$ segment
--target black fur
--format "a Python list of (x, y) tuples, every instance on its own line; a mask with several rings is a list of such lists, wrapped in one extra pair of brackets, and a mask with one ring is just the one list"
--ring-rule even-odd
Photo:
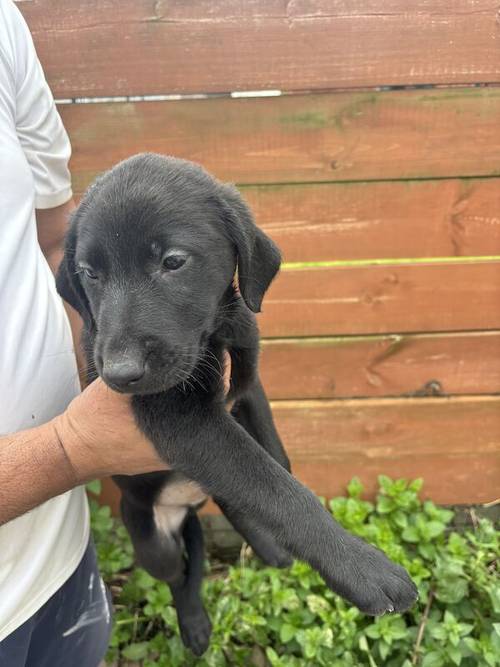
[[(279, 250), (256, 226), (249, 210), (234, 187), (221, 184), (193, 163), (151, 154), (141, 154), (119, 164), (90, 187), (73, 217), (56, 283), (62, 296), (82, 314), (85, 324), (84, 344), (89, 362), (111, 387), (133, 394), (132, 403), (137, 423), (174, 471), (115, 478), (122, 491), (122, 515), (133, 540), (138, 561), (153, 575), (170, 583), (184, 641), (198, 656), (207, 648), (211, 627), (200, 598), (203, 558), (203, 541), (195, 506), (187, 507), (182, 524), (170, 533), (157, 529), (153, 507), (163, 489), (171, 489), (182, 479), (194, 480), (216, 501), (232, 523), (265, 561), (278, 566), (289, 565), (292, 556), (310, 562), (332, 589), (370, 615), (407, 609), (416, 599), (416, 590), (404, 569), (388, 560), (383, 553), (343, 530), (322, 507), (317, 498), (290, 474), (289, 463), (275, 428), (266, 396), (258, 378), (258, 331), (253, 313), (259, 311), (265, 292), (279, 268)], [(220, 372), (225, 349), (232, 358), (230, 401), (235, 401), (231, 414), (225, 408)], [(171, 253), (187, 260), (178, 268), (165, 268), (163, 261)], [(240, 295), (232, 282), (237, 269)]]

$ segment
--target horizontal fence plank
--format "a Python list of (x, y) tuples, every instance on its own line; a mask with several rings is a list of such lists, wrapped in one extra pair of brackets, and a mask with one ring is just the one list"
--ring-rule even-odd
[(445, 395), (484, 394), (500, 393), (500, 331), (490, 332), (431, 335), (403, 335), (364, 337), (280, 339), (262, 341), (261, 364), (261, 376), (268, 395), (272, 399), (320, 399), (437, 394)]
[(263, 312), (259, 317), (261, 330), (266, 337), (345, 335), (400, 332), (427, 332), (500, 329), (500, 262), (477, 263), (389, 265), (358, 267), (313, 268), (283, 271), (271, 287), (264, 301)]
[[(377, 489), (377, 475), (384, 474), (396, 478), (424, 478), (423, 495), (443, 504), (469, 504), (490, 502), (498, 497), (498, 482), (500, 478), (500, 397), (461, 397), (457, 398), (379, 399), (343, 401), (280, 401), (273, 404), (274, 419), (291, 459), (293, 474), (319, 495), (330, 498), (344, 493), (346, 485), (353, 476), (359, 476), (365, 486), (367, 495), (373, 498)], [(116, 509), (118, 493), (108, 481), (103, 499)]]
[(308, 184), (246, 187), (241, 191), (254, 212), (257, 222), (280, 246), (286, 262), (356, 259), (500, 255), (500, 179), (451, 179), (450, 180), (424, 181)]
[(493, 0), (421, 0), (413, 3), (397, 0), (383, 3), (363, 0), (333, 3), (328, 0), (251, 0), (205, 0), (187, 3), (183, 0), (136, 0), (78, 1), (35, 0), (18, 4), (31, 28), (39, 54), (55, 93), (64, 97), (139, 94), (210, 92), (263, 89), (302, 90), (393, 85), (500, 82), (500, 67), (497, 17), (498, 3)]
[(302, 184), (243, 186), (239, 189), (253, 211), (257, 224), (279, 244), (285, 262), (302, 262), (405, 258), (446, 257), (471, 257), (500, 255), (500, 178), (482, 179), (468, 179), (343, 183)]
[(408, 478), (423, 477), (425, 481), (424, 494), (440, 503), (479, 503), (491, 501), (498, 497), (498, 482), (500, 478), (500, 397), (362, 400), (357, 401), (281, 402), (273, 406), (276, 423), (291, 459), (294, 474), (318, 494), (328, 497), (340, 494), (351, 477), (358, 474), (371, 495), (376, 489), (377, 474)]
[(116, 103), (61, 105), (60, 110), (72, 141), (73, 149), (72, 171), (75, 177), (75, 190), (80, 192), (96, 174), (131, 154), (147, 150), (175, 155), (199, 162), (220, 178), (239, 183), (259, 183), (367, 180), (500, 175), (500, 88), (427, 91), (403, 91), (294, 96), (265, 99), (212, 99), (198, 101)]

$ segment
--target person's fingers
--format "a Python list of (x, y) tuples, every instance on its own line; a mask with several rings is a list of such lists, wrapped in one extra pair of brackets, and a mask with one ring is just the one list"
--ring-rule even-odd
[(136, 423), (131, 406), (130, 396), (115, 393), (99, 377), (77, 397), (70, 404), (65, 412), (58, 418), (57, 427), (61, 443), (74, 467), (84, 479), (88, 475), (101, 476), (111, 474), (137, 474), (154, 471), (166, 467), (151, 443), (139, 429)]

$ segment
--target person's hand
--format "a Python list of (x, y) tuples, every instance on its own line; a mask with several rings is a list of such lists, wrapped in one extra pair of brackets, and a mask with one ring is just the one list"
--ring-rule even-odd
[[(72, 401), (64, 413), (53, 420), (52, 424), (79, 484), (91, 479), (117, 474), (140, 474), (168, 468), (166, 463), (160, 459), (151, 443), (141, 432), (136, 425), (132, 411), (130, 396), (120, 394), (112, 390), (99, 378), (93, 382), (77, 397)], [(226, 395), (229, 391), (230, 371), (230, 357), (226, 352), (225, 361), (224, 386)]]

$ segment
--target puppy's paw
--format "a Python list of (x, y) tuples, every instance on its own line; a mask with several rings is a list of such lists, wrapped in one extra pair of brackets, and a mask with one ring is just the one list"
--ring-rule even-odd
[(268, 566), (279, 568), (285, 568), (291, 566), (293, 562), (293, 557), (281, 547), (277, 544), (269, 539), (259, 536), (256, 540), (256, 536), (253, 536), (251, 547), (255, 554)]
[(186, 615), (179, 619), (179, 626), (182, 640), (185, 646), (191, 650), (193, 654), (199, 657), (208, 649), (212, 629), (212, 625), (203, 607), (196, 614)]
[(349, 536), (348, 550), (346, 559), (337, 569), (335, 577), (329, 577), (327, 582), (332, 589), (368, 615), (379, 615), (389, 612), (403, 612), (407, 610), (414, 604), (418, 597), (418, 592), (415, 585), (404, 568), (388, 559), (383, 552), (353, 536)]
[(261, 558), (265, 564), (271, 567), (277, 568), (281, 569), (289, 567), (293, 564), (293, 557), (288, 554), (286, 551), (277, 550), (272, 554), (267, 554), (265, 558)]

